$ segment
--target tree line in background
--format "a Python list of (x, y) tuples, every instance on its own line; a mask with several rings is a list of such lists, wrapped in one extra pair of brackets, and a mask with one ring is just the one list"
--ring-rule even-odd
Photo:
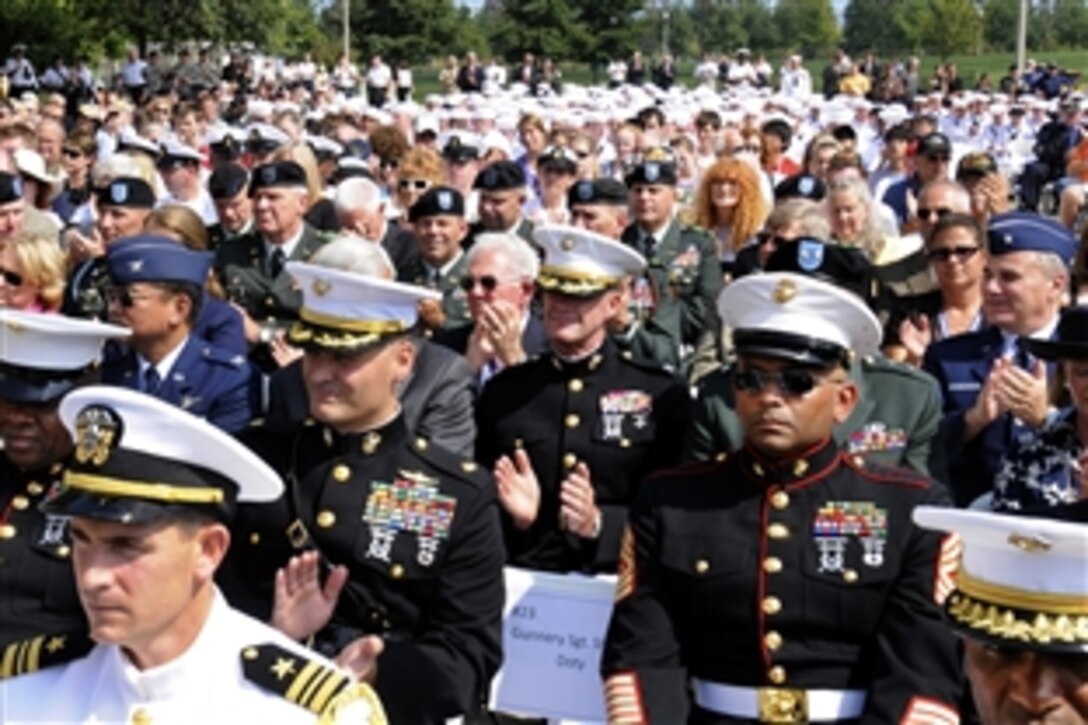
[[(648, 0), (489, 0), (475, 13), (448, 0), (350, 0), (352, 47), (360, 60), (374, 53), (416, 64), (473, 50), (483, 57), (497, 56), (512, 62), (528, 51), (560, 61), (601, 64), (639, 48), (648, 53), (659, 53), (665, 40), (674, 56), (693, 58), (746, 46), (757, 52), (797, 51), (813, 58), (841, 43), (853, 54), (872, 51), (882, 56), (923, 52), (940, 57), (987, 50), (1012, 51), (1020, 0), (849, 0), (841, 27), (828, 0), (693, 0), (680, 3)], [(31, 57), (43, 68), (54, 56), (121, 57), (128, 43), (143, 47), (152, 42), (171, 46), (195, 40), (225, 45), (248, 43), (269, 53), (292, 56), (308, 51), (327, 63), (335, 58), (340, 45), (341, 0), (167, 0), (3, 0), (0, 4), (0, 50), (20, 41), (29, 45)], [(1088, 45), (1088, 2), (1084, 0), (1043, 0), (1032, 5), (1028, 44), (1034, 53)]]

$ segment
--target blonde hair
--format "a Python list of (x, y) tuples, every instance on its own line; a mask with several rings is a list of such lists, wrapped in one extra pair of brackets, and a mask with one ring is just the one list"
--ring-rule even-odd
[[(203, 221), (197, 213), (188, 207), (180, 204), (170, 204), (154, 210), (145, 220), (144, 229), (156, 232), (174, 239), (189, 249), (200, 251), (208, 251), (210, 239)], [(209, 274), (204, 286), (205, 291), (212, 296), (221, 299), (226, 297), (225, 291), (212, 270)]]
[(711, 188), (716, 182), (731, 181), (738, 186), (738, 201), (729, 224), (729, 244), (733, 251), (740, 251), (762, 227), (771, 209), (762, 194), (758, 172), (748, 163), (739, 159), (727, 157), (716, 162), (705, 171), (700, 183), (694, 203), (694, 216), (697, 224), (712, 232), (724, 222), (713, 202)]
[(316, 158), (308, 144), (301, 142), (294, 142), (278, 148), (274, 153), (272, 159), (276, 161), (293, 161), (299, 164), (305, 172), (307, 191), (307, 211), (322, 198), (323, 183)]
[(10, 247), (16, 256), (23, 278), (38, 288), (38, 300), (45, 309), (52, 311), (59, 309), (62, 301), (66, 278), (66, 256), (54, 238), (29, 232), (25, 232), (10, 239), (0, 242), (0, 249)]

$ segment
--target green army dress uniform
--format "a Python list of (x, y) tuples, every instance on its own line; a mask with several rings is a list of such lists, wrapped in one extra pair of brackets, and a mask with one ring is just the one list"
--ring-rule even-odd
[(434, 271), (420, 259), (400, 276), (401, 281), (437, 290), (442, 294), (442, 310), (445, 316), (444, 329), (454, 328), (472, 322), (467, 303), (467, 294), (460, 286), (466, 271), (466, 255), (462, 253), (453, 265), (446, 271)]

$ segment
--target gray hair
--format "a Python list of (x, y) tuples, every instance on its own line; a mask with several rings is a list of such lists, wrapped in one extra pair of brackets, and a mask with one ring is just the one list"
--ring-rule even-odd
[(860, 178), (847, 177), (833, 182), (829, 185), (827, 197), (824, 201), (826, 214), (830, 225), (832, 195), (839, 192), (845, 192), (853, 195), (857, 202), (866, 208), (866, 218), (863, 226), (856, 240), (834, 240), (840, 243), (858, 247), (871, 258), (880, 247), (883, 242), (885, 235), (880, 222), (879, 213), (867, 183)]
[(787, 199), (777, 204), (766, 220), (765, 226), (771, 229), (778, 229), (795, 223), (799, 225), (799, 233), (804, 236), (815, 238), (826, 242), (830, 241), (831, 231), (828, 219), (818, 203), (805, 199)]
[(345, 180), (337, 186), (335, 198), (335, 206), (338, 215), (359, 211), (374, 212), (382, 203), (380, 188), (368, 178), (354, 177)]
[(508, 232), (493, 232), (480, 234), (466, 256), (466, 266), (471, 265), (474, 259), (482, 253), (487, 252), (500, 254), (504, 257), (511, 272), (520, 278), (525, 279), (535, 280), (539, 274), (540, 264), (540, 258), (528, 242), (516, 235)]
[(944, 191), (949, 194), (949, 207), (954, 213), (971, 214), (971, 199), (968, 190), (959, 182), (949, 179), (938, 179), (927, 184), (920, 189), (918, 196), (919, 200), (928, 194)]
[(1036, 264), (1040, 272), (1047, 280), (1052, 281), (1056, 280), (1060, 276), (1066, 279), (1069, 277), (1069, 270), (1065, 262), (1057, 255), (1049, 252), (1037, 251), (1031, 252), (1035, 258)]
[(378, 244), (355, 235), (341, 235), (318, 249), (308, 261), (312, 264), (326, 268), (339, 270), (365, 276), (392, 280), (395, 275), (394, 265), (385, 250)]

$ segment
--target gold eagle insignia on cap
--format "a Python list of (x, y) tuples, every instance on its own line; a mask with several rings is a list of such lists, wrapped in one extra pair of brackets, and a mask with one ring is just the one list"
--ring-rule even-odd
[(777, 285), (772, 293), (772, 299), (777, 303), (782, 305), (786, 304), (795, 298), (798, 292), (797, 287), (794, 281), (787, 279), (783, 279)]
[(1051, 542), (1042, 536), (1036, 535), (1026, 535), (1015, 533), (1009, 535), (1008, 542), (1013, 546), (1027, 553), (1045, 552), (1051, 549)]
[(319, 297), (323, 297), (325, 295), (332, 289), (332, 285), (327, 279), (318, 278), (313, 281), (311, 288), (312, 292)]
[(76, 432), (75, 439), (76, 443), (74, 454), (77, 461), (82, 464), (90, 463), (98, 467), (106, 463), (120, 432), (120, 423), (118, 417), (110, 410), (101, 406), (89, 406), (78, 414), (75, 422)]
[(560, 244), (561, 249), (568, 252), (573, 250), (576, 245), (574, 238), (568, 236), (563, 239)]

